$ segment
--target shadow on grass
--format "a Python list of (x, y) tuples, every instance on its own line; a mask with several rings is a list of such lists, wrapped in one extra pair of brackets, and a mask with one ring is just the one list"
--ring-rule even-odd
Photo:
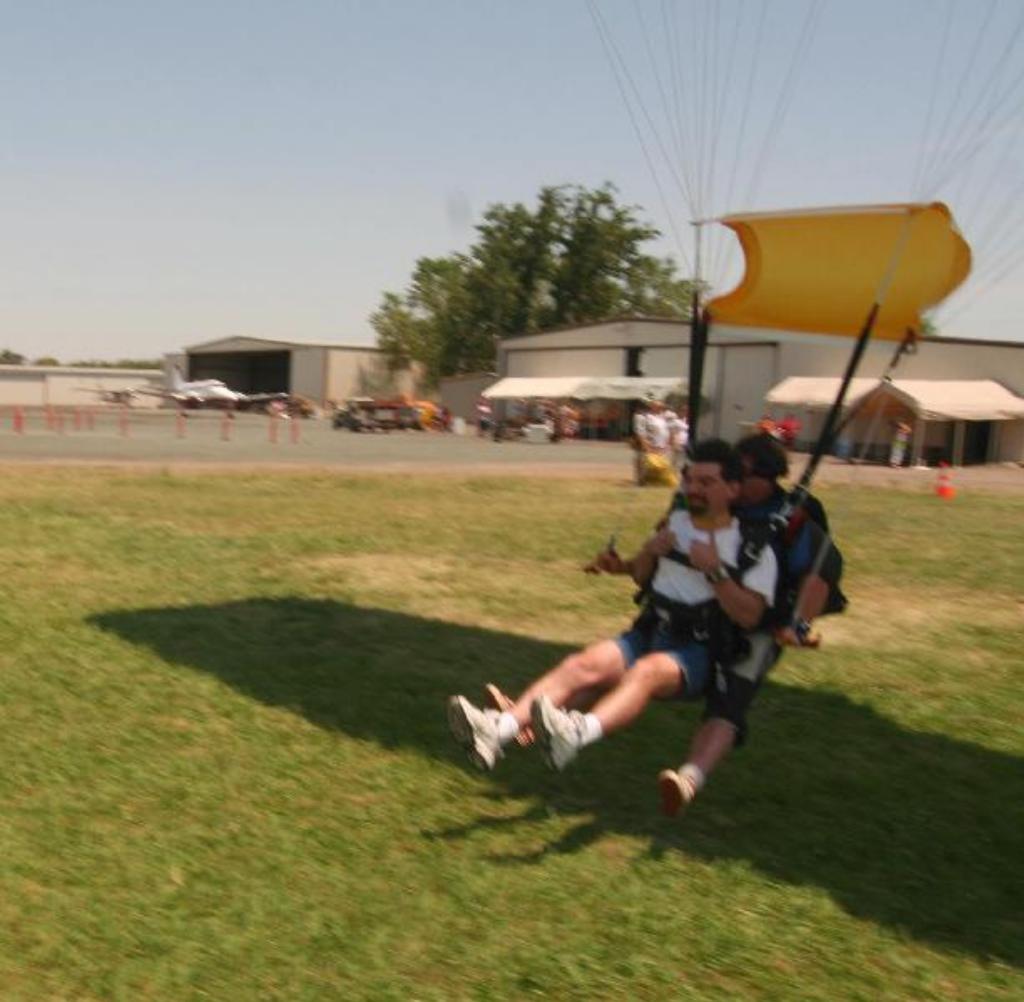
[[(546, 817), (548, 806), (581, 822), (537, 854), (495, 859), (505, 865), (523, 865), (551, 852), (575, 852), (610, 833), (645, 839), (651, 855), (680, 852), (713, 860), (742, 859), (772, 879), (821, 888), (853, 916), (892, 926), (925, 941), (1022, 966), (1024, 947), (1021, 912), (1024, 775), (1023, 760), (939, 735), (912, 732), (839, 694), (770, 683), (755, 708), (751, 746), (728, 763), (683, 822), (671, 822), (657, 815), (653, 778), (660, 767), (679, 762), (698, 710), (654, 707), (634, 729), (590, 750), (562, 777), (538, 769), (533, 754), (511, 755), (493, 775), (495, 798), (515, 797), (536, 805), (517, 818), (475, 817), (459, 828), (423, 833), (424, 837), (456, 840), (474, 830), (516, 825)], [(194, 607), (124, 611), (95, 616), (93, 623), (166, 659), (216, 676), (239, 691), (268, 705), (288, 707), (315, 723), (390, 748), (409, 747), (450, 762), (460, 756), (448, 736), (442, 704), (451, 692), (479, 693), (482, 682), (496, 677), (512, 688), (565, 655), (566, 648), (527, 638), (333, 602), (291, 598)]]

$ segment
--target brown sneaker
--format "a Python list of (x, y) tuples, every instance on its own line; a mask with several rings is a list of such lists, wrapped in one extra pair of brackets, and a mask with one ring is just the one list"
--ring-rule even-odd
[[(487, 683), (484, 688), (488, 705), (500, 712), (510, 712), (514, 705), (514, 701), (493, 684)], [(523, 748), (533, 744), (536, 739), (531, 725), (527, 724), (521, 727), (515, 738), (516, 742)]]
[(665, 769), (658, 776), (658, 784), (662, 813), (669, 817), (675, 817), (680, 811), (691, 803), (696, 795), (696, 789), (689, 776), (682, 776), (677, 770)]

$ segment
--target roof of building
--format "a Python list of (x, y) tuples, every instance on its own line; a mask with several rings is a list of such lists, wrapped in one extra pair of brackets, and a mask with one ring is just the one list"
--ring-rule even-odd
[(159, 368), (127, 368), (99, 366), (43, 365), (6, 365), (0, 365), (0, 374), (60, 375), (120, 378), (149, 378), (161, 376), (163, 370)]
[[(586, 321), (505, 336), (501, 341), (506, 342), (540, 335), (560, 333), (587, 328), (607, 326), (629, 323), (637, 323), (671, 325), (682, 328), (688, 328), (690, 320), (675, 318), (653, 317), (638, 315), (622, 315), (600, 320)], [(1002, 340), (938, 335), (923, 339), (922, 345), (945, 344), (1002, 347), (1024, 349), (1024, 340)], [(780, 332), (776, 330), (750, 328), (743, 331), (743, 336), (748, 340), (764, 340), (769, 341), (779, 336)], [(720, 332), (716, 328), (711, 327), (711, 337)], [(730, 335), (730, 339), (740, 337), (740, 334)], [(794, 332), (796, 336), (806, 336), (798, 333)]]
[(662, 399), (672, 393), (682, 394), (686, 392), (686, 381), (670, 377), (596, 377), (576, 376), (572, 377), (506, 377), (483, 391), (483, 396), (488, 398), (509, 399), (539, 398), (544, 399), (562, 399), (569, 398), (581, 400), (600, 399), (635, 400), (651, 397)]
[[(268, 348), (319, 348), (379, 352), (383, 350), (374, 344), (348, 344), (335, 342), (309, 341), (298, 339), (273, 339), (243, 335), (237, 335), (220, 338), (210, 341), (187, 346), (184, 352), (203, 351), (208, 351), (220, 345), (238, 344), (242, 342), (253, 342), (259, 345), (261, 350)], [(233, 350), (245, 350), (237, 348)]]

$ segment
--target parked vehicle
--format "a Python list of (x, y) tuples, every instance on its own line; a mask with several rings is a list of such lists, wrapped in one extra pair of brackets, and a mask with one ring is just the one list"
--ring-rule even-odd
[(414, 401), (407, 398), (377, 398), (362, 397), (350, 399), (334, 413), (332, 423), (334, 428), (346, 428), (356, 431), (386, 431), (394, 429), (411, 430), (427, 430), (438, 425), (438, 407), (430, 401)]
[(357, 432), (377, 430), (377, 424), (374, 417), (375, 405), (372, 398), (352, 398), (334, 412), (332, 419), (332, 427), (345, 429)]

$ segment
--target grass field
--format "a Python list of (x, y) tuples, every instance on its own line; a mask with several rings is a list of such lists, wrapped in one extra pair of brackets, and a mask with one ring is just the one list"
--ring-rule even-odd
[(667, 499), (608, 482), (297, 474), (191, 476), (9, 467), (0, 487), (4, 590), (0, 630), (0, 999), (742, 999), (1024, 999), (1024, 668), (1024, 496), (962, 496), (947, 505), (928, 495), (849, 488), (824, 494), (847, 557), (851, 612), (828, 625), (822, 652), (789, 654), (758, 699), (749, 746), (728, 763), (682, 822), (657, 815), (654, 775), (681, 759), (697, 710), (658, 705), (631, 731), (591, 748), (566, 775), (551, 775), (533, 752), (512, 753), (490, 777), (469, 771), (445, 731), (444, 697), (495, 679), (513, 688), (578, 644), (622, 628), (632, 608), (624, 581), (584, 578), (577, 567), (622, 523), (621, 547), (638, 542)]

